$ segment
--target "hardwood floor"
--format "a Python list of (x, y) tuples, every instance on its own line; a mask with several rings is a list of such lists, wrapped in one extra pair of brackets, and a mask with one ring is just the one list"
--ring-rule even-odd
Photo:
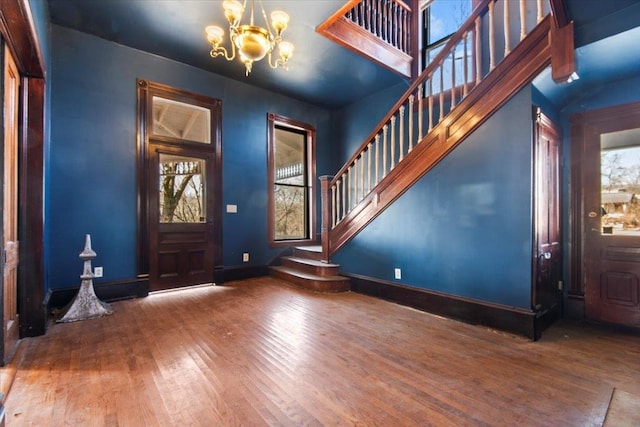
[(27, 339), (13, 385), (5, 403), (7, 426), (150, 426), (365, 425), (370, 426), (453, 425), (601, 426), (614, 388), (640, 396), (640, 336), (605, 329), (566, 324), (553, 325), (538, 342), (442, 318), (355, 293), (321, 294), (289, 287), (270, 277), (229, 283), (223, 287), (204, 287), (151, 295), (146, 298), (113, 303), (115, 315), (76, 323), (52, 325), (45, 336)]

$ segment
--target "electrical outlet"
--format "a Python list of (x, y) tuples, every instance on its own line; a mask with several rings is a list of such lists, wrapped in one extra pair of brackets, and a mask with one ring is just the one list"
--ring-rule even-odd
[(243, 258), (242, 256), (243, 262), (249, 262), (249, 253), (243, 253)]
[(227, 204), (226, 207), (226, 212), (229, 213), (236, 213), (238, 212), (238, 208), (237, 205), (231, 204)]
[(394, 273), (395, 279), (400, 280), (401, 278), (401, 269), (399, 268), (395, 268)]
[(94, 270), (94, 277), (96, 278), (103, 277), (103, 267), (95, 267)]

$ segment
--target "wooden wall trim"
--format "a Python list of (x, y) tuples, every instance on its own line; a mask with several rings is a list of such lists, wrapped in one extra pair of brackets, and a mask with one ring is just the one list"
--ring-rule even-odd
[(217, 272), (215, 282), (218, 285), (222, 285), (225, 283), (230, 281), (241, 280), (264, 276), (268, 275), (269, 270), (267, 265), (256, 265), (252, 266), (238, 266), (224, 267)]
[(372, 190), (370, 194), (335, 227), (330, 232), (329, 241), (330, 255), (334, 254), (348, 242), (361, 230), (414, 184), (450, 152), (461, 143), (519, 91), (533, 80), (550, 62), (549, 34), (551, 19), (548, 15), (526, 39), (522, 42), (478, 85), (471, 91), (467, 97), (414, 148), (411, 154), (400, 163)]
[(45, 80), (37, 78), (22, 78), (22, 105), (19, 162), (19, 172), (18, 185), (19, 189), (18, 204), (20, 255), (20, 260), (18, 273), (19, 287), (18, 307), (20, 315), (19, 327), (21, 337), (43, 335), (46, 329), (46, 316), (43, 308), (45, 275), (44, 262), (44, 123)]
[(561, 28), (565, 26), (570, 22), (568, 17), (567, 8), (566, 10), (565, 0), (550, 0), (550, 4), (553, 16), (554, 22), (557, 28)]
[[(113, 281), (94, 284), (94, 289), (96, 294), (101, 300), (108, 301), (115, 301), (143, 297), (147, 296), (149, 292), (148, 280), (140, 279)], [(78, 292), (80, 285), (76, 287), (54, 289), (49, 291), (44, 301), (44, 305), (48, 314), (54, 310), (63, 308), (71, 302)]]
[(41, 49), (36, 35), (35, 26), (29, 5), (27, 0), (0, 0), (0, 31), (5, 39), (20, 71), (21, 75), (29, 77), (44, 78), (45, 74), (45, 67)]
[(383, 299), (431, 313), (473, 324), (481, 325), (524, 336), (534, 340), (538, 340), (545, 326), (544, 319), (533, 311), (453, 295), (435, 291), (412, 287), (369, 277), (341, 272), (341, 275), (348, 277), (351, 282), (351, 291)]

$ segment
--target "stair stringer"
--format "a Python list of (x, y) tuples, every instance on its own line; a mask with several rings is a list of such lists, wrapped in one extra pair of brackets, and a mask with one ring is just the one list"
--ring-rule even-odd
[(549, 38), (551, 26), (551, 16), (547, 15), (527, 37), (471, 91), (467, 97), (459, 104), (414, 147), (412, 151), (371, 190), (369, 194), (334, 227), (329, 232), (329, 257), (333, 255), (352, 239), (373, 220), (470, 135), (518, 92), (528, 84), (546, 67), (551, 64), (551, 50)]

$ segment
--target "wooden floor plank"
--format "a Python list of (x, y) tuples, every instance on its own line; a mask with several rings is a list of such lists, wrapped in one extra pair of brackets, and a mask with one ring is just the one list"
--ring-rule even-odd
[(45, 336), (24, 340), (24, 353), (5, 405), (8, 426), (48, 425), (145, 426), (275, 425), (282, 426), (351, 425), (566, 426), (602, 425), (614, 387), (640, 396), (640, 336), (611, 329), (560, 322), (549, 329), (538, 342), (476, 326), (453, 321), (355, 293), (321, 294), (294, 288), (269, 277), (229, 283), (222, 287), (202, 287), (152, 295), (146, 298), (113, 303), (114, 315), (81, 322), (53, 325)]

